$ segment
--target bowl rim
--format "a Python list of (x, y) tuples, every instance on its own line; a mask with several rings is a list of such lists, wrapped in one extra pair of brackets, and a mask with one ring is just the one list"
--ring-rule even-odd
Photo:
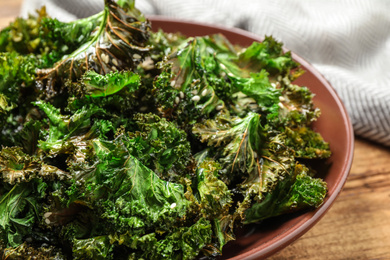
[[(305, 59), (287, 48), (283, 47), (285, 51), (290, 51), (293, 59), (310, 71), (321, 83), (325, 87), (336, 103), (341, 113), (346, 131), (347, 135), (347, 142), (348, 146), (345, 148), (347, 156), (346, 155), (342, 164), (343, 166), (340, 172), (342, 177), (338, 179), (334, 186), (334, 192), (328, 196), (325, 202), (316, 210), (305, 213), (306, 217), (296, 224), (287, 228), (281, 233), (271, 239), (279, 238), (273, 243), (266, 242), (237, 256), (227, 259), (231, 260), (248, 259), (261, 259), (269, 256), (284, 248), (296, 240), (304, 234), (321, 219), (334, 203), (342, 190), (348, 177), (352, 166), (354, 151), (354, 144), (355, 138), (352, 124), (347, 111), (336, 91), (326, 78), (311, 64)], [(181, 19), (157, 15), (146, 15), (146, 18), (151, 21), (153, 29), (153, 22), (172, 24), (179, 23), (188, 26), (194, 26), (214, 29), (223, 33), (227, 32), (253, 39), (253, 41), (262, 41), (264, 38), (256, 34), (239, 28), (222, 26), (222, 25), (194, 21), (186, 19)], [(266, 248), (257, 248), (265, 244)]]

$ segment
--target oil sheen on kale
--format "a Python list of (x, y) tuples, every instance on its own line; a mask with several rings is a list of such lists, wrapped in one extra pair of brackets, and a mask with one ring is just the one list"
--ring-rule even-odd
[(24, 19), (18, 18), (0, 32), (0, 253), (4, 259), (195, 259), (201, 257), (213, 258), (221, 255), (225, 244), (236, 239), (235, 234), (240, 227), (279, 215), (319, 207), (327, 194), (327, 185), (306, 162), (330, 157), (329, 145), (320, 135), (312, 130), (311, 125), (321, 114), (312, 101), (313, 95), (307, 87), (292, 84), (302, 72), (290, 53), (283, 51), (282, 44), (270, 36), (245, 48), (233, 45), (221, 34), (189, 38), (177, 33), (153, 32), (151, 23), (134, 6), (134, 0), (105, 0), (105, 7), (102, 12), (91, 17), (67, 23), (51, 18), (44, 8)]

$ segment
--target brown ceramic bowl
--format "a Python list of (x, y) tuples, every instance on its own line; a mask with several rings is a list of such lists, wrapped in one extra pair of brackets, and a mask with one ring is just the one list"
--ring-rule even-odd
[[(329, 142), (332, 153), (331, 158), (326, 162), (314, 166), (328, 184), (328, 194), (322, 206), (315, 210), (291, 214), (270, 219), (258, 224), (249, 225), (238, 231), (236, 240), (227, 244), (224, 248), (223, 255), (220, 259), (240, 260), (247, 259), (263, 259), (275, 253), (293, 242), (311, 228), (327, 211), (333, 203), (342, 189), (350, 170), (353, 156), (354, 135), (350, 120), (344, 107), (336, 92), (322, 75), (306, 61), (293, 53), (293, 58), (307, 71), (295, 83), (299, 85), (306, 86), (315, 94), (314, 104), (322, 110), (320, 118), (313, 126), (315, 130), (321, 133), (325, 140)], [(261, 37), (239, 29), (230, 29), (218, 26), (190, 22), (155, 16), (149, 16), (153, 30), (161, 29), (167, 32), (180, 32), (188, 36), (199, 36), (217, 33), (223, 33), (232, 43), (247, 47), (254, 41), (262, 41)]]

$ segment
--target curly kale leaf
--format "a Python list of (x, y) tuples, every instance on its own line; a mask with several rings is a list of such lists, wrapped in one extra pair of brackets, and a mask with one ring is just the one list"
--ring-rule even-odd
[(320, 112), (319, 108), (315, 107), (313, 101), (314, 94), (306, 87), (302, 87), (291, 83), (290, 81), (286, 80), (286, 82), (281, 85), (282, 93), (279, 104), (280, 109), (279, 111), (279, 115), (275, 121), (275, 124), (289, 127), (293, 128), (297, 127), (308, 126), (313, 122), (320, 116)]
[[(308, 147), (299, 147), (299, 138), (310, 138), (312, 132), (308, 130), (306, 137), (304, 130), (300, 136), (295, 135), (295, 140), (292, 136), (286, 137), (290, 133), (288, 127), (285, 133), (280, 133), (269, 126), (263, 127), (260, 120), (260, 115), (255, 113), (248, 113), (247, 117), (241, 119), (229, 120), (221, 118), (217, 120), (208, 120), (201, 124), (196, 124), (193, 129), (193, 133), (199, 136), (202, 142), (206, 142), (210, 148), (213, 155), (221, 164), (223, 168), (219, 172), (223, 181), (231, 186), (234, 185), (236, 191), (242, 195), (242, 200), (238, 201), (236, 209), (230, 220), (231, 222), (236, 218), (241, 218), (247, 221), (247, 214), (257, 214), (255, 213), (245, 213), (251, 208), (254, 203), (261, 203), (267, 199), (271, 200), (267, 203), (278, 205), (281, 202), (268, 194), (275, 194), (282, 184), (284, 190), (288, 187), (293, 184), (298, 174), (297, 170), (302, 168), (296, 166), (295, 154), (311, 156), (315, 158), (326, 158), (329, 154), (329, 148), (318, 135), (316, 140), (312, 140), (311, 146), (307, 143)], [(296, 203), (300, 204), (299, 209), (316, 206), (322, 201), (326, 193), (326, 189), (322, 189), (315, 199), (318, 203), (314, 206), (299, 200), (304, 198), (296, 196)], [(318, 181), (316, 179), (304, 178), (308, 188), (311, 181), (315, 186)], [(293, 180), (283, 184), (287, 178)], [(286, 141), (289, 137), (292, 142)], [(284, 213), (289, 212), (286, 208)], [(317, 155), (314, 155), (315, 151), (317, 151)], [(294, 208), (290, 208), (292, 212)]]
[[(169, 221), (175, 221), (175, 218), (182, 216), (185, 212), (188, 202), (183, 198), (184, 191), (182, 186), (177, 184), (167, 182), (159, 179), (157, 175), (149, 169), (144, 166), (134, 157), (128, 154), (119, 154), (115, 157), (115, 152), (103, 155), (103, 152), (98, 151), (103, 165), (97, 165), (97, 168), (101, 167), (102, 171), (96, 173), (97, 177), (104, 178), (101, 180), (110, 180), (111, 184), (101, 183), (101, 184), (94, 182), (97, 187), (95, 194), (103, 191), (110, 190), (112, 195), (109, 195), (107, 199), (111, 201), (112, 210), (117, 210), (123, 213), (122, 217), (128, 215), (130, 219), (123, 219), (123, 223), (119, 218), (111, 215), (108, 210), (106, 214), (107, 219), (114, 217), (113, 221), (118, 221), (127, 226), (136, 223), (144, 225), (149, 228), (161, 221), (157, 226), (170, 225)], [(141, 222), (134, 221), (138, 218), (145, 220)], [(116, 157), (122, 155), (121, 162)]]
[(36, 158), (28, 155), (24, 153), (20, 147), (14, 147), (10, 148), (6, 147), (1, 150), (0, 155), (0, 168), (2, 180), (4, 183), (8, 183), (13, 185), (16, 183), (27, 182), (35, 178), (40, 178), (52, 180), (57, 179), (64, 180), (70, 177), (67, 173), (61, 170), (54, 166), (46, 164), (42, 162)]
[[(169, 234), (164, 236), (154, 233), (150, 233), (143, 235), (134, 235), (129, 232), (122, 234), (116, 234), (94, 237), (86, 239), (74, 239), (73, 254), (74, 259), (149, 259), (153, 260), (164, 259), (194, 259), (199, 253), (211, 240), (211, 226), (208, 220), (200, 219), (191, 226), (179, 227), (174, 227)], [(119, 243), (121, 250), (115, 250)]]
[(40, 108), (47, 116), (50, 122), (49, 133), (45, 140), (39, 140), (38, 147), (54, 156), (59, 153), (71, 153), (73, 149), (71, 137), (87, 132), (92, 125), (91, 118), (94, 114), (105, 112), (100, 108), (95, 106), (83, 107), (70, 116), (63, 116), (58, 109), (49, 103), (41, 101), (36, 101), (34, 104)]
[(224, 102), (221, 98), (231, 96), (228, 83), (221, 74), (222, 73), (218, 61), (218, 57), (224, 58), (233, 57), (235, 53), (226, 39), (220, 35), (191, 38), (183, 46), (179, 46), (178, 50), (170, 56), (168, 61), (160, 64), (162, 67), (162, 72), (155, 81), (154, 86), (156, 99), (160, 112), (166, 117), (171, 117), (176, 118), (180, 122), (188, 122), (192, 124), (202, 117), (207, 116), (211, 116), (224, 108)]
[[(192, 156), (190, 143), (187, 139), (187, 134), (182, 130), (178, 128), (176, 124), (158, 116), (154, 114), (146, 114), (136, 113), (127, 127), (128, 133), (122, 125), (116, 130), (112, 121), (102, 120), (95, 120), (91, 128), (84, 135), (79, 135), (76, 141), (79, 141), (81, 148), (78, 143), (71, 140), (75, 150), (84, 155), (81, 157), (88, 158), (91, 156), (89, 152), (92, 148), (85, 149), (85, 146), (90, 146), (89, 141), (96, 137), (103, 141), (108, 141), (107, 132), (111, 136), (126, 133), (128, 140), (124, 143), (130, 154), (134, 156), (143, 164), (152, 170), (161, 178), (168, 181), (172, 181), (181, 182), (181, 179), (188, 174), (192, 174)], [(75, 159), (80, 162), (80, 157)]]
[(0, 94), (1, 98), (0, 109), (0, 116), (2, 116), (18, 106), (25, 106), (26, 98), (23, 94), (27, 92), (34, 97), (34, 93), (33, 89), (35, 81), (35, 71), (39, 62), (39, 60), (35, 57), (30, 55), (26, 56), (21, 56), (14, 52), (0, 53)]
[(147, 44), (153, 47), (150, 52), (150, 57), (154, 63), (161, 61), (169, 55), (177, 50), (177, 48), (187, 41), (187, 37), (178, 33), (166, 33), (160, 29), (156, 32), (151, 34)]
[(84, 19), (75, 20), (74, 22), (65, 23), (58, 20), (48, 17), (43, 18), (40, 22), (39, 35), (40, 46), (39, 47), (40, 54), (44, 62), (41, 67), (46, 68), (52, 67), (55, 63), (60, 60), (66, 55), (68, 55), (77, 49), (89, 39), (92, 33), (101, 21), (103, 17), (101, 13)]
[(33, 53), (39, 51), (40, 43), (39, 35), (40, 33), (40, 23), (42, 19), (47, 17), (46, 9), (42, 8), (41, 10), (37, 11), (37, 16), (31, 15), (26, 19), (18, 18), (7, 27), (3, 29), (0, 33), (0, 52), (11, 52), (15, 51), (21, 54), (28, 54)]
[(318, 158), (329, 158), (331, 154), (329, 147), (329, 143), (325, 142), (322, 136), (318, 133), (307, 127), (291, 128), (286, 127), (284, 134), (285, 134), (284, 144), (294, 150), (296, 159), (297, 158), (311, 159)]
[(149, 50), (146, 44), (150, 27), (148, 21), (135, 9), (134, 5), (129, 4), (125, 5), (123, 9), (111, 0), (105, 0), (105, 10), (95, 18), (99, 18), (99, 22), (90, 35), (87, 41), (81, 45), (74, 51), (57, 62), (53, 68), (38, 71), (39, 79), (44, 83), (46, 90), (45, 94), (48, 99), (62, 92), (62, 86), (67, 80), (76, 81), (81, 78), (86, 71), (91, 70), (103, 75), (112, 71), (123, 70), (132, 70), (141, 62), (142, 58)]
[(1, 133), (0, 138), (0, 143), (3, 145), (12, 146), (16, 136), (23, 126), (31, 112), (32, 107), (31, 102), (38, 96), (35, 87), (35, 72), (37, 65), (39, 62), (36, 57), (29, 55), (25, 56), (21, 56), (14, 52), (0, 53), (0, 122), (1, 124), (0, 129)]
[(224, 245), (228, 242), (235, 239), (234, 230), (236, 217), (230, 214), (231, 207), (233, 206), (233, 193), (223, 181), (219, 179), (219, 172), (221, 169), (221, 165), (212, 159), (207, 157), (203, 158), (202, 153), (196, 155), (197, 164), (198, 164), (194, 186), (194, 200), (197, 201), (198, 206), (197, 211), (203, 218), (209, 219), (213, 227), (214, 235), (212, 241), (213, 246), (208, 246), (205, 250), (206, 255), (220, 254)]
[(279, 100), (282, 95), (281, 82), (284, 78), (288, 79), (294, 78), (292, 70), (298, 65), (293, 61), (289, 53), (283, 53), (280, 43), (269, 37), (261, 43), (255, 43), (238, 53), (229, 43), (226, 39), (219, 35), (191, 38), (187, 43), (178, 46), (176, 51), (170, 55), (168, 60), (160, 63), (162, 72), (154, 82), (155, 94), (160, 111), (164, 116), (176, 118), (180, 121), (193, 123), (204, 116), (212, 117), (219, 111), (227, 109), (231, 113), (244, 117), (247, 112), (257, 112), (273, 118), (278, 117), (279, 111)]
[(248, 172), (247, 176), (241, 183), (237, 184), (237, 188), (244, 198), (239, 204), (237, 211), (241, 216), (253, 203), (263, 201), (266, 195), (274, 190), (280, 181), (282, 181), (293, 172), (296, 163), (293, 152), (289, 149), (282, 145), (282, 146), (275, 142), (276, 138), (270, 133), (267, 133), (267, 139), (263, 144), (257, 155), (256, 161), (257, 171)]
[[(96, 221), (105, 225), (84, 234), (82, 239), (73, 240), (73, 251), (76, 257), (92, 257), (110, 259), (118, 247), (116, 243), (111, 243), (116, 236), (119, 244), (127, 246), (124, 250), (129, 254), (151, 254), (155, 260), (165, 256), (160, 250), (171, 250), (161, 246), (165, 243), (174, 243), (171, 254), (175, 253), (197, 255), (204, 244), (198, 243), (205, 238), (202, 232), (197, 238), (196, 231), (186, 227), (180, 228), (180, 226), (185, 225), (186, 214), (191, 202), (185, 198), (185, 191), (182, 185), (162, 180), (151, 170), (145, 166), (137, 159), (131, 155), (132, 139), (124, 133), (112, 141), (94, 139), (90, 140), (94, 153), (89, 157), (90, 164), (84, 163), (84, 174), (77, 175), (77, 182), (66, 193), (57, 193), (61, 200), (69, 200), (64, 204), (71, 205), (75, 203), (87, 206), (95, 216), (99, 216), (99, 220), (90, 219), (90, 221)], [(187, 252), (188, 248), (184, 247), (187, 240), (194, 244), (197, 240), (197, 246)], [(74, 221), (64, 226), (64, 230), (71, 228), (77, 232), (85, 232), (71, 226)], [(142, 237), (154, 237), (153, 241), (147, 240), (141, 243)], [(142, 252), (143, 247), (150, 248), (150, 252)], [(83, 166), (78, 164), (79, 172)], [(211, 227), (207, 231), (208, 235), (211, 231)], [(182, 240), (176, 240), (182, 236), (184, 236)], [(155, 242), (160, 246), (155, 248)], [(107, 234), (111, 237), (108, 241)], [(51, 215), (57, 215), (54, 211)], [(51, 219), (55, 225), (55, 219)]]
[(13, 103), (17, 103), (20, 93), (19, 93), (21, 86), (26, 87), (30, 86), (34, 83), (35, 77), (35, 71), (39, 62), (37, 58), (31, 55), (21, 56), (14, 52), (4, 52), (0, 54), (0, 92), (10, 98)]
[(282, 180), (280, 180), (274, 190), (268, 193), (265, 197), (263, 201), (253, 204), (253, 206), (245, 212), (245, 223), (251, 223), (260, 221), (264, 219), (313, 207), (316, 208), (322, 204), (327, 193), (327, 184), (321, 179), (311, 177), (306, 167), (297, 163), (292, 173)]
[[(281, 142), (281, 134), (276, 134), (272, 132), (267, 132), (267, 140), (260, 149), (257, 160), (258, 171), (248, 172), (248, 176), (241, 183), (237, 184), (238, 191), (242, 194), (243, 200), (239, 202), (236, 211), (242, 218), (244, 223), (250, 223), (255, 222), (278, 215), (309, 208), (317, 207), (321, 205), (327, 193), (326, 183), (320, 179), (313, 178), (314, 173), (305, 166), (297, 162), (295, 155), (295, 151)], [(264, 214), (261, 218), (258, 216)], [(266, 211), (266, 213), (261, 212)]]
[(132, 155), (136, 156), (143, 164), (157, 173), (161, 179), (172, 181), (178, 181), (189, 172), (192, 155), (191, 154), (191, 147), (185, 132), (177, 127), (175, 123), (168, 121), (153, 114), (139, 114), (134, 115), (134, 121), (137, 126), (133, 139), (129, 143)]
[(144, 102), (141, 78), (139, 74), (129, 71), (121, 71), (111, 72), (104, 75), (101, 75), (93, 71), (88, 71), (76, 82), (67, 81), (65, 85), (71, 95), (68, 100), (65, 110), (70, 113), (75, 113), (84, 107), (92, 106), (96, 106), (101, 108), (105, 111), (105, 115), (104, 119), (110, 120), (115, 125), (114, 121), (125, 121), (138, 111), (145, 112), (145, 107), (148, 107), (148, 104)]
[(43, 195), (38, 188), (41, 181), (32, 181), (28, 182), (20, 183), (10, 187), (3, 184), (0, 187), (0, 212), (3, 212), (0, 216), (0, 236), (7, 245), (11, 247), (16, 247), (23, 243), (24, 237), (32, 232), (33, 226), (38, 217), (40, 210), (40, 206), (37, 200), (43, 196)]
[(137, 90), (140, 84), (140, 76), (130, 71), (112, 72), (105, 75), (98, 74), (94, 71), (87, 71), (77, 83), (70, 84), (70, 92), (80, 96), (81, 95), (91, 96), (93, 98), (100, 97), (104, 97), (112, 95), (120, 91), (125, 88), (130, 92)]
[(206, 142), (208, 146), (215, 147), (219, 150), (220, 161), (223, 169), (221, 178), (227, 183), (232, 182), (239, 175), (259, 171), (257, 159), (263, 140), (263, 127), (262, 127), (259, 114), (250, 112), (245, 118), (226, 118), (221, 117), (214, 120), (206, 120), (205, 122), (197, 124), (193, 127), (192, 132), (198, 136), (202, 142)]
[(278, 106), (279, 98), (281, 95), (281, 91), (273, 86), (270, 82), (268, 76), (268, 71), (262, 70), (258, 73), (250, 73), (248, 78), (236, 77), (230, 77), (230, 79), (233, 83), (234, 86), (244, 94), (254, 99), (259, 106), (264, 110), (272, 114), (277, 115), (279, 108)]
[(210, 217), (211, 219), (217, 217), (221, 217), (228, 213), (230, 207), (232, 203), (232, 194), (225, 183), (219, 179), (219, 172), (221, 168), (220, 164), (210, 158), (206, 158), (200, 162), (198, 161), (197, 173), (197, 178), (195, 183), (197, 187), (195, 189), (197, 192), (195, 196), (199, 196), (199, 202), (201, 206), (201, 214), (206, 218)]
[(54, 260), (52, 259), (61, 260), (65, 260), (67, 259), (58, 247), (52, 246), (44, 246), (37, 248), (31, 246), (24, 242), (24, 243), (15, 248), (11, 247), (2, 249), (0, 247), (0, 254), (3, 259), (14, 260), (26, 259), (28, 257), (34, 256), (34, 258), (42, 260)]
[(70, 53), (76, 49), (88, 39), (90, 35), (102, 18), (102, 13), (85, 19), (78, 20), (68, 23), (60, 22), (59, 20), (50, 18), (46, 12), (45, 6), (41, 9), (37, 11), (37, 15), (30, 14), (27, 19), (22, 18), (18, 18), (7, 27), (0, 32), (0, 52), (16, 52), (22, 55), (33, 54), (40, 59), (39, 68), (47, 68), (51, 66), (65, 55)]
[(23, 129), (17, 134), (15, 138), (15, 142), (18, 146), (22, 148), (23, 152), (29, 155), (31, 155), (36, 154), (38, 146), (38, 141), (43, 138), (45, 130), (42, 129), (44, 129), (45, 123), (42, 122), (37, 120), (30, 120), (23, 125)]
[(91, 238), (83, 239), (74, 239), (72, 248), (73, 254), (73, 259), (102, 259), (100, 260), (108, 259), (112, 259), (112, 251), (114, 247), (110, 241), (110, 238), (107, 236), (100, 236)]
[(83, 185), (80, 189), (80, 194), (76, 189), (72, 201), (79, 200), (84, 201), (93, 208), (95, 207), (106, 221), (115, 225), (117, 230), (127, 230), (127, 228), (137, 229), (152, 228), (154, 224), (161, 228), (166, 225), (171, 225), (175, 221), (177, 217), (182, 217), (186, 210), (188, 203), (184, 198), (184, 190), (182, 185), (177, 184), (165, 181), (159, 178), (155, 173), (145, 166), (131, 154), (129, 150), (131, 139), (127, 136), (122, 134), (112, 141), (107, 141), (95, 139), (91, 140), (91, 143), (95, 152), (95, 157), (89, 159), (93, 161), (93, 168), (89, 168), (86, 164), (86, 173), (81, 178)]
[(241, 69), (242, 67), (241, 73), (249, 74), (250, 73), (257, 72), (264, 69), (268, 72), (273, 79), (276, 79), (279, 75), (283, 78), (287, 76), (288, 77), (295, 75), (291, 79), (295, 78), (297, 72), (292, 71), (297, 68), (298, 64), (292, 59), (290, 52), (284, 52), (282, 47), (282, 43), (275, 40), (272, 36), (268, 36), (261, 42), (255, 42), (250, 46), (239, 53), (237, 63)]

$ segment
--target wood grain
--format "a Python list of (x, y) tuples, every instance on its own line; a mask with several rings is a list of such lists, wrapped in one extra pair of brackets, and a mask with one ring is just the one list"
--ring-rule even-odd
[(22, 0), (0, 0), (0, 28), (4, 28), (5, 26), (9, 25), (9, 23), (15, 19), (15, 17), (19, 16), (20, 9), (21, 3), (22, 5)]
[[(354, 159), (351, 172), (343, 190), (329, 211), (315, 226), (295, 242), (268, 259), (275, 260), (315, 259), (323, 260), (330, 259), (334, 260), (355, 259), (390, 259), (390, 149), (358, 138), (355, 142)], [(14, 18), (18, 16), (22, 0), (0, 0), (0, 28), (7, 26)]]

